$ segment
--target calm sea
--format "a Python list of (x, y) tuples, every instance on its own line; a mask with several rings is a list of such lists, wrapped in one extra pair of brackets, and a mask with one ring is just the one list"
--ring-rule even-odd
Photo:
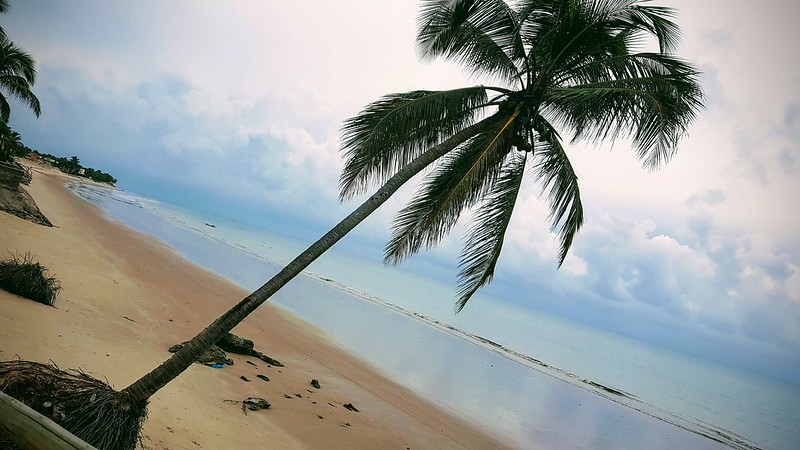
[[(452, 313), (454, 286), (340, 252), (335, 247), (273, 297), (272, 301), (328, 333), (334, 341), (368, 361), (392, 379), (442, 407), (521, 448), (666, 449), (760, 448), (765, 449), (800, 449), (800, 386), (749, 374), (493, 298), (476, 298), (459, 316)], [(203, 215), (128, 192), (76, 184), (71, 189), (83, 198), (101, 207), (108, 215), (134, 229), (155, 236), (188, 259), (248, 289), (256, 289), (309, 244), (284, 235)]]

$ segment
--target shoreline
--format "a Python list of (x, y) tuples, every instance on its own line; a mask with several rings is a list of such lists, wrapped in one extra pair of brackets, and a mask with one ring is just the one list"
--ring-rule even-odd
[[(68, 190), (63, 183), (74, 180), (34, 165), (34, 181), (26, 188), (56, 228), (48, 229), (6, 214), (0, 215), (0, 239), (4, 252), (29, 252), (59, 279), (63, 289), (54, 309), (0, 291), (4, 313), (0, 319), (0, 359), (20, 358), (45, 362), (51, 360), (63, 368), (79, 368), (96, 377), (105, 378), (119, 390), (168, 357), (167, 348), (190, 337), (249, 292), (185, 260), (166, 245), (110, 219), (101, 210)], [(217, 370), (195, 364), (151, 399), (149, 418), (144, 427), (146, 448), (255, 448), (266, 445), (275, 448), (504, 448), (512, 445), (456, 417), (384, 377), (380, 372), (328, 340), (324, 334), (274, 305), (265, 304), (232, 332), (255, 341), (256, 348), (285, 363), (286, 368), (269, 368), (258, 360), (255, 366), (247, 363), (247, 357), (230, 354), (235, 366)], [(240, 407), (224, 401), (251, 396), (265, 397), (274, 406), (269, 410), (243, 415)], [(319, 391), (308, 386), (312, 377), (320, 380)], [(350, 402), (360, 410), (357, 414), (341, 406)], [(256, 378), (257, 374), (269, 375), (269, 383)]]
[(400, 314), (449, 334), (543, 374), (570, 385), (576, 387), (637, 412), (686, 431), (739, 450), (760, 450), (758, 446), (731, 431), (706, 423), (698, 423), (679, 416), (642, 401), (633, 394), (592, 380), (552, 365), (528, 355), (519, 352), (479, 335), (468, 332), (429, 316), (413, 311), (337, 282), (334, 280), (311, 273), (304, 274), (339, 290)]
[[(608, 384), (603, 384), (519, 352), (479, 335), (465, 331), (435, 318), (416, 312), (313, 272), (304, 271), (302, 276), (365, 302), (408, 318), (472, 345), (544, 375), (555, 380), (622, 407), (642, 416), (646, 416), (678, 431), (698, 436), (705, 440), (723, 444), (727, 447), (748, 450), (759, 448), (746, 439), (726, 429), (701, 421), (694, 421), (645, 402), (635, 395)], [(200, 225), (190, 225), (180, 221), (180, 225), (190, 232), (197, 233), (222, 245), (257, 258), (263, 258), (270, 264), (280, 266), (281, 264), (252, 252), (240, 245), (209, 233), (204, 227), (210, 226), (207, 222)], [(483, 421), (492, 418), (484, 417), (481, 421), (471, 415), (455, 412), (478, 427)], [(227, 272), (209, 265), (206, 269), (225, 277)], [(277, 299), (275, 305), (293, 315), (290, 308), (283, 307)], [(437, 405), (448, 409), (447, 402), (432, 401)], [(343, 344), (344, 351), (359, 353)], [(382, 373), (391, 379), (391, 373), (378, 369)], [(418, 395), (426, 396), (425, 392), (417, 390)], [(370, 357), (361, 359), (369, 364)], [(204, 262), (195, 262), (203, 266)], [(84, 195), (73, 191), (78, 196)], [(429, 396), (436, 393), (428, 392)]]

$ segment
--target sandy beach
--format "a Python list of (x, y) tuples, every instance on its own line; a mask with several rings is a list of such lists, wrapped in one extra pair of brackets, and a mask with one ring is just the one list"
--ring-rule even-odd
[[(57, 172), (36, 167), (32, 184), (25, 187), (55, 227), (49, 228), (0, 212), (0, 251), (4, 253), (30, 253), (60, 281), (62, 290), (54, 309), (0, 290), (0, 360), (21, 359), (43, 362), (52, 361), (62, 368), (77, 368), (122, 389), (168, 357), (167, 347), (188, 339), (248, 293), (241, 288), (182, 259), (176, 252), (152, 238), (135, 232), (105, 217), (101, 210), (70, 193), (63, 185), (69, 178)], [(235, 364), (219, 370), (196, 364), (152, 397), (144, 431), (146, 449), (236, 449), (259, 448), (294, 449), (306, 448), (349, 449), (496, 449), (510, 446), (497, 437), (440, 409), (406, 389), (386, 379), (377, 370), (328, 341), (321, 332), (268, 303), (232, 331), (255, 342), (257, 349), (286, 364), (283, 368), (271, 367), (257, 358), (230, 355)], [(263, 397), (273, 404), (271, 409), (243, 414), (240, 401), (250, 396)], [(309, 386), (313, 378), (320, 380), (321, 390)], [(345, 410), (344, 403), (352, 403), (360, 412)], [(268, 376), (269, 382), (256, 378), (258, 374)]]

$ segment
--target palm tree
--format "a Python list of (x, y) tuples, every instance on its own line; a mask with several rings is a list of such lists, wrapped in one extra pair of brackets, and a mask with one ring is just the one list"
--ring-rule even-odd
[(31, 56), (19, 48), (6, 36), (4, 32), (0, 32), (0, 121), (7, 123), (10, 117), (11, 109), (6, 95), (14, 97), (30, 108), (38, 118), (41, 113), (40, 104), (38, 99), (33, 93), (31, 89), (36, 77), (35, 63)]
[[(406, 181), (437, 162), (415, 197), (398, 214), (386, 253), (387, 262), (396, 262), (441, 240), (465, 209), (479, 205), (460, 262), (460, 297), (456, 307), (459, 311), (477, 289), (491, 280), (526, 168), (546, 189), (554, 228), (561, 238), (560, 266), (584, 218), (576, 176), (564, 149), (559, 129), (579, 140), (630, 137), (644, 165), (653, 170), (669, 160), (702, 102), (696, 68), (672, 55), (679, 32), (672, 9), (648, 5), (646, 1), (522, 0), (511, 6), (502, 0), (424, 0), (420, 11), (417, 43), (424, 57), (453, 59), (472, 72), (500, 82), (501, 86), (479, 86), (443, 91), (418, 91), (386, 95), (343, 124), (343, 144), (346, 160), (340, 183), (342, 200), (363, 192), (373, 183), (382, 185), (371, 197), (262, 286), (216, 320), (168, 360), (123, 391), (144, 401), (190, 365), (201, 351), (219, 339), (387, 200)], [(638, 44), (650, 37), (657, 39), (659, 50), (654, 52), (636, 52)]]
[[(405, 182), (434, 165), (415, 197), (398, 213), (385, 254), (388, 262), (397, 262), (425, 247), (433, 246), (453, 227), (462, 211), (477, 207), (461, 259), (458, 310), (462, 308), (477, 289), (491, 280), (526, 170), (546, 190), (553, 226), (560, 238), (559, 266), (563, 261), (584, 218), (576, 175), (562, 145), (562, 133), (575, 140), (629, 137), (646, 168), (655, 169), (670, 159), (703, 99), (694, 67), (673, 56), (679, 30), (672, 9), (652, 6), (645, 0), (519, 0), (510, 5), (502, 0), (422, 0), (417, 41), (424, 59), (443, 57), (460, 63), (470, 72), (498, 84), (441, 91), (415, 91), (384, 96), (344, 123), (342, 145), (346, 161), (341, 177), (341, 200), (364, 192), (372, 184), (382, 185), (374, 194), (262, 286), (221, 316), (170, 358), (121, 392), (131, 410), (141, 411), (151, 395), (181, 374), (204, 349), (208, 348), (380, 206)], [(639, 46), (650, 38), (658, 42), (658, 51), (643, 52)]]
[(0, 163), (12, 161), (14, 156), (22, 146), (22, 143), (20, 134), (9, 127), (6, 123), (0, 122)]

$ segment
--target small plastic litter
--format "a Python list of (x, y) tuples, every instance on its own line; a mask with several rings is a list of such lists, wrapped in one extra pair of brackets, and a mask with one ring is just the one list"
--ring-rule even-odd
[(222, 364), (214, 364), (210, 367), (215, 368), (222, 368), (225, 366)]

